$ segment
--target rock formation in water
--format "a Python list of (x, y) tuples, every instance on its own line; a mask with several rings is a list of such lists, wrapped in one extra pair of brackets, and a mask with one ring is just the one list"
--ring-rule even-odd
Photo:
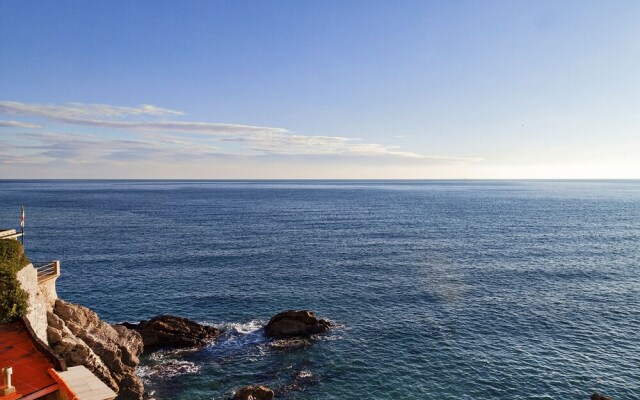
[(267, 387), (263, 386), (246, 386), (236, 391), (233, 400), (270, 400), (274, 399), (275, 395), (274, 391)]
[(591, 400), (613, 400), (612, 398), (603, 394), (599, 393), (593, 393), (591, 396)]
[(67, 366), (83, 365), (89, 369), (105, 383), (118, 393), (117, 400), (141, 400), (143, 396), (143, 386), (141, 381), (135, 374), (135, 369), (139, 362), (138, 356), (143, 352), (143, 345), (141, 336), (136, 332), (121, 326), (115, 326), (102, 321), (96, 313), (85, 307), (57, 299), (52, 312), (47, 313), (48, 321), (47, 335), (50, 346), (55, 353), (66, 361)]
[(144, 345), (145, 351), (160, 347), (193, 347), (202, 346), (215, 339), (220, 335), (221, 331), (214, 327), (199, 324), (188, 319), (180, 317), (167, 315), (159, 315), (147, 321), (142, 321), (138, 324), (124, 323), (121, 326), (134, 330), (141, 335)]
[(307, 337), (311, 335), (325, 332), (330, 329), (331, 323), (326, 320), (317, 318), (313, 312), (306, 310), (290, 310), (279, 313), (270, 319), (265, 328), (265, 335), (269, 337), (276, 338)]

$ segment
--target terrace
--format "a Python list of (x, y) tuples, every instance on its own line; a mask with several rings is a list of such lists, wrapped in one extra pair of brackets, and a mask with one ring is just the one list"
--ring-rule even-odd
[(38, 284), (40, 284), (56, 278), (60, 276), (60, 260), (54, 260), (47, 262), (32, 262), (33, 267), (36, 269), (37, 273), (38, 280)]
[(24, 235), (22, 234), (24, 233), (18, 232), (14, 229), (0, 229), (0, 239), (11, 239), (16, 240)]

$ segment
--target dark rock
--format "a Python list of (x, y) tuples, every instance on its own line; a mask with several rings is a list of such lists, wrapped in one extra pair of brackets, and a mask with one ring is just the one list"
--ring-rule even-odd
[(603, 394), (599, 393), (593, 393), (591, 396), (591, 400), (613, 400), (612, 398)]
[(279, 313), (270, 319), (265, 328), (265, 332), (266, 336), (274, 338), (304, 337), (316, 334), (326, 332), (331, 326), (330, 322), (326, 320), (317, 318), (312, 311), (304, 310), (290, 310)]
[(274, 391), (267, 387), (263, 386), (247, 386), (237, 390), (232, 400), (270, 400), (274, 399), (275, 395)]
[(147, 321), (142, 321), (138, 324), (126, 323), (120, 325), (126, 328), (131, 329), (139, 333), (142, 337), (145, 351), (155, 348), (162, 347), (194, 347), (203, 346), (220, 335), (221, 331), (213, 327), (199, 324), (186, 318), (168, 315), (159, 315)]

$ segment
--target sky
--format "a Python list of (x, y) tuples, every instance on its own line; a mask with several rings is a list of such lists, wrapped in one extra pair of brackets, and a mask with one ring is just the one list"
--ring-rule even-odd
[(640, 1), (455, 1), (312, 1), (34, 1), (0, 0), (0, 179), (43, 178), (254, 179), (491, 179), (640, 178)]

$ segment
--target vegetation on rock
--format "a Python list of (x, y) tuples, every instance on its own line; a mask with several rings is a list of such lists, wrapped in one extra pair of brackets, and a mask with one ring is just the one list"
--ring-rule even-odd
[(18, 241), (12, 240), (0, 240), (0, 323), (6, 323), (22, 317), (28, 313), (28, 296), (27, 292), (23, 290), (16, 276), (17, 272), (29, 263), (29, 261), (24, 253), (23, 247)]

